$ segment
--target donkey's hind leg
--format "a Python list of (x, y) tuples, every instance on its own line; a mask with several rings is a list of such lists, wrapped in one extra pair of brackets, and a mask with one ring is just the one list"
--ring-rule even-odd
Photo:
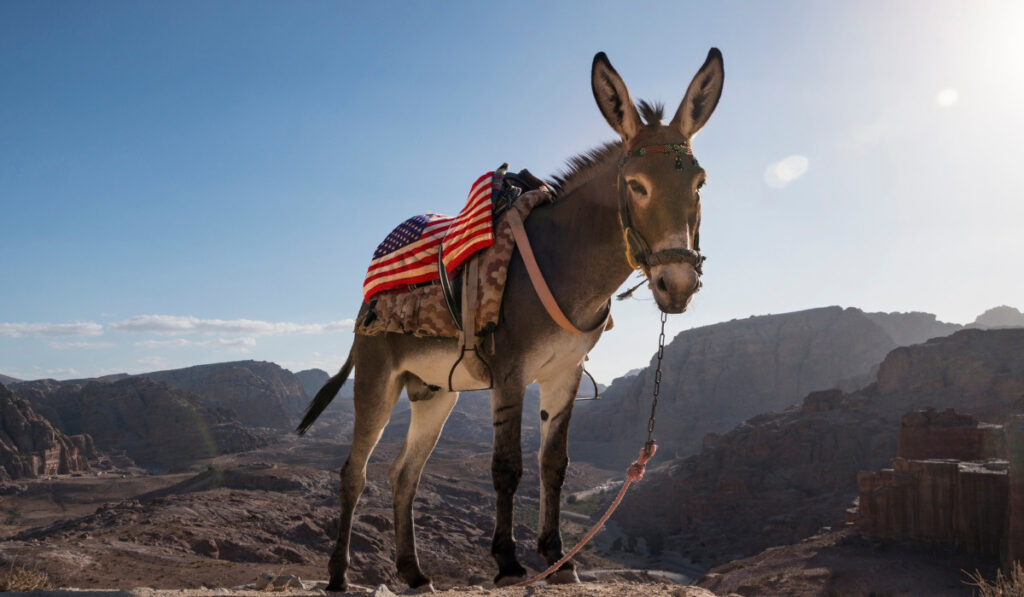
[(364, 360), (357, 363), (354, 385), (354, 404), (355, 416), (352, 443), (349, 455), (341, 471), (339, 532), (336, 545), (329, 562), (330, 579), (327, 591), (343, 591), (348, 588), (346, 574), (349, 564), (349, 545), (354, 511), (365, 485), (367, 462), (379, 440), (401, 391), (400, 379), (388, 368), (377, 369)]
[(435, 446), (444, 425), (458, 398), (458, 392), (449, 392), (435, 386), (429, 386), (416, 377), (409, 375), (406, 385), (411, 403), (411, 417), (405, 442), (400, 453), (391, 466), (389, 476), (393, 497), (396, 546), (396, 564), (400, 577), (413, 589), (423, 588), (431, 591), (430, 579), (424, 575), (419, 565), (416, 548), (413, 515), (413, 503), (423, 468)]

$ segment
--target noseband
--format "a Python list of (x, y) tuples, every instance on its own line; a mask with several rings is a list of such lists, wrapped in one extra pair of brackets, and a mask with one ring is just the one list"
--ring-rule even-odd
[(641, 269), (649, 276), (649, 267), (674, 263), (686, 263), (691, 265), (698, 275), (702, 275), (702, 264), (706, 258), (699, 253), (699, 236), (695, 236), (694, 249), (689, 249), (684, 247), (667, 249), (656, 252), (652, 252), (649, 244), (634, 227), (629, 205), (625, 179), (623, 175), (623, 166), (628, 160), (655, 153), (675, 154), (675, 169), (683, 169), (683, 155), (688, 156), (693, 163), (697, 163), (688, 144), (646, 145), (631, 151), (624, 151), (618, 163), (618, 191), (620, 222), (626, 247), (626, 257), (631, 269)]

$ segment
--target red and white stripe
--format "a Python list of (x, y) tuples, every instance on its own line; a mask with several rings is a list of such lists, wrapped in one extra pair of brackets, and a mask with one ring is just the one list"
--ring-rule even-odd
[(465, 206), (458, 216), (432, 216), (424, 228), (420, 239), (388, 254), (371, 261), (364, 284), (364, 297), (367, 301), (376, 293), (401, 286), (423, 283), (438, 279), (437, 258), (439, 247), (443, 244), (444, 252), (443, 259), (446, 270), (450, 273), (475, 252), (492, 245), (494, 241), (492, 222), (491, 185), (493, 171), (480, 177), (472, 186)]

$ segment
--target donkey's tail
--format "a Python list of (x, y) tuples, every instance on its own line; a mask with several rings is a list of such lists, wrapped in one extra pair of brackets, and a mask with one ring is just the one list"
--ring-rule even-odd
[(340, 390), (352, 371), (353, 365), (353, 359), (351, 351), (349, 356), (337, 374), (330, 378), (318, 392), (308, 406), (302, 420), (295, 431), (300, 435), (304, 435), (309, 428), (332, 401)]

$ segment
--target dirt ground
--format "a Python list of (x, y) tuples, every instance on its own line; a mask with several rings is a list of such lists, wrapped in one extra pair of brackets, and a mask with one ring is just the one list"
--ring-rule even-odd
[[(441, 597), (577, 597), (583, 596), (606, 597), (715, 597), (715, 593), (696, 587), (687, 587), (671, 584), (630, 581), (596, 582), (571, 585), (547, 586), (543, 585), (521, 588), (486, 589), (478, 586), (440, 591), (432, 594)], [(279, 595), (284, 597), (321, 596), (327, 594), (319, 590), (300, 590), (272, 592), (240, 589), (194, 590), (157, 590), (144, 588), (129, 590), (60, 590), (30, 593), (33, 595), (49, 595), (65, 597), (188, 597), (229, 596), (233, 597)], [(389, 597), (397, 595), (385, 587), (371, 588), (367, 586), (364, 590), (347, 593), (328, 593), (340, 597)]]

